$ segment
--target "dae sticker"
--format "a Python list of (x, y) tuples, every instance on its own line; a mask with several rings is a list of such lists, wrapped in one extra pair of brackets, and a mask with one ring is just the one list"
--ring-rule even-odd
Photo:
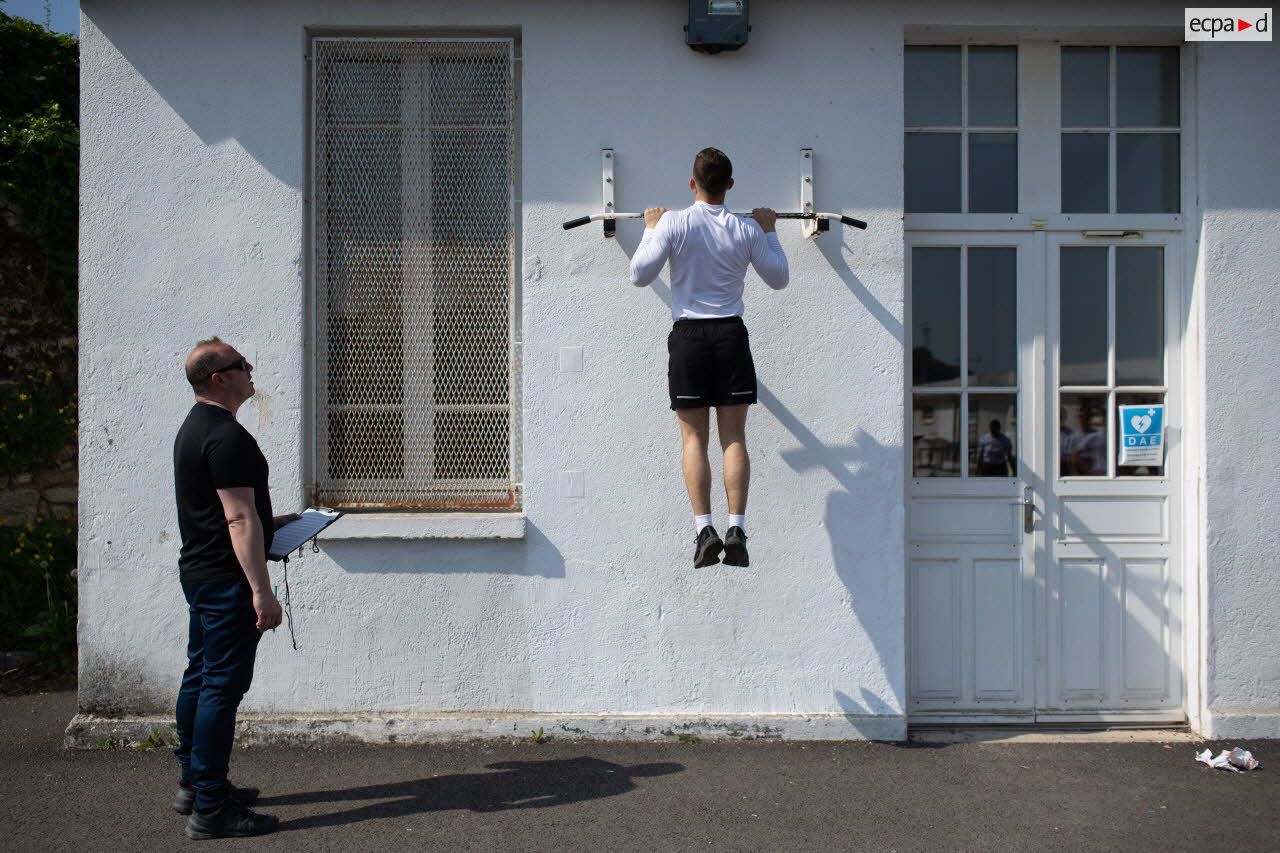
[(1163, 465), (1164, 425), (1164, 404), (1122, 405), (1118, 407), (1121, 427), (1119, 465), (1158, 466)]

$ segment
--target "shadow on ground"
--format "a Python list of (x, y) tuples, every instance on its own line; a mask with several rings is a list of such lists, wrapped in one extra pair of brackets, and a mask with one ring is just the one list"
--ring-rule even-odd
[(537, 761), (506, 761), (485, 765), (492, 773), (451, 774), (386, 784), (299, 793), (262, 799), (259, 805), (266, 809), (273, 806), (377, 800), (382, 801), (350, 809), (305, 817), (281, 824), (282, 831), (334, 826), (427, 812), (459, 809), (485, 813), (516, 809), (530, 809), (564, 805), (626, 793), (636, 788), (634, 778), (672, 774), (685, 769), (678, 763), (654, 763), (625, 766), (587, 756), (566, 759)]

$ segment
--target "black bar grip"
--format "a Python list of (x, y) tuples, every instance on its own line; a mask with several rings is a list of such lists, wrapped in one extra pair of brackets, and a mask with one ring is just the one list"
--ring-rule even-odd
[(591, 220), (591, 216), (584, 216), (579, 218), (567, 221), (563, 223), (563, 229), (567, 230), (584, 225), (589, 224)]
[(847, 216), (841, 215), (840, 219), (843, 224), (865, 230), (867, 227), (867, 223), (863, 221)]

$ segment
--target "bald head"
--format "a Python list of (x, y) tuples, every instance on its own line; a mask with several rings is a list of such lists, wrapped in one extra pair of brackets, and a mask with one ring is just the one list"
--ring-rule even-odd
[(234, 348), (216, 336), (209, 339), (198, 342), (189, 355), (186, 361), (185, 370), (188, 381), (197, 392), (206, 390), (210, 378), (215, 370), (223, 366), (234, 352)]

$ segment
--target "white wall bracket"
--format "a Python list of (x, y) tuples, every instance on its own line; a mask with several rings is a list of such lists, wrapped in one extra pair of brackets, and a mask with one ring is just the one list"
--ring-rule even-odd
[[(614, 150), (610, 148), (602, 149), (602, 177), (603, 213), (607, 215), (615, 212), (614, 199)], [(602, 223), (604, 237), (611, 238), (615, 236), (616, 230), (616, 219), (604, 219)]]
[[(800, 154), (800, 192), (801, 212), (811, 214), (815, 212), (813, 190), (813, 150), (809, 148), (802, 148)], [(829, 221), (824, 218), (801, 220), (802, 233), (807, 237), (813, 238), (829, 229)]]

